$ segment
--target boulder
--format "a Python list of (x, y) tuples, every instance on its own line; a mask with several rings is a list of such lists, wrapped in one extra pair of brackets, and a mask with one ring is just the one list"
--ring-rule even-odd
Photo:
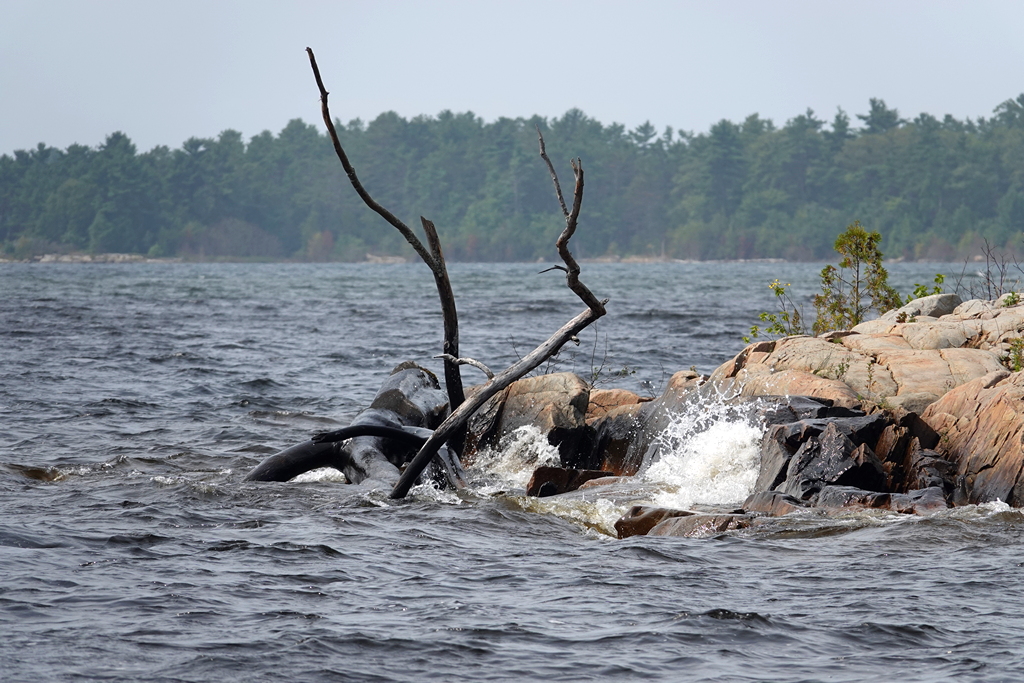
[(664, 520), (672, 518), (690, 516), (696, 514), (690, 511), (635, 505), (614, 524), (619, 540), (632, 536), (645, 535), (655, 526)]
[(936, 318), (952, 313), (962, 303), (962, 299), (955, 293), (946, 293), (942, 294), (935, 294), (915, 299), (898, 309), (891, 310), (881, 315), (879, 319), (885, 321), (905, 321), (911, 318), (924, 316)]
[(612, 476), (612, 472), (591, 470), (581, 470), (569, 468), (546, 466), (541, 466), (535, 470), (527, 487), (527, 495), (541, 497), (545, 497), (564, 493), (578, 489), (584, 482)]
[(473, 450), (496, 445), (523, 426), (533, 426), (540, 430), (550, 444), (558, 447), (563, 466), (576, 467), (582, 454), (585, 458), (591, 451), (592, 430), (586, 423), (585, 417), (589, 404), (590, 388), (580, 377), (572, 373), (564, 372), (520, 379), (487, 401), (470, 422), (467, 442)]
[(758, 512), (773, 516), (780, 516), (808, 507), (804, 502), (790, 495), (777, 491), (760, 491), (749, 496), (742, 504), (742, 509), (746, 512)]
[(700, 537), (749, 527), (755, 522), (755, 518), (746, 514), (696, 514), (687, 516), (676, 516), (665, 519), (651, 528), (647, 535), (652, 536), (677, 536)]
[(665, 392), (671, 392), (680, 393), (692, 390), (700, 386), (708, 380), (708, 376), (702, 375), (693, 370), (683, 370), (675, 373), (670, 377), (666, 385)]
[(891, 494), (884, 492), (868, 491), (854, 487), (829, 485), (822, 488), (814, 499), (814, 504), (819, 507), (830, 508), (857, 509), (869, 508), (880, 509), (889, 509), (891, 502)]
[(589, 394), (589, 402), (586, 412), (585, 419), (589, 423), (608, 414), (611, 410), (624, 406), (635, 406), (648, 400), (630, 391), (622, 389), (592, 389)]
[(1024, 373), (1009, 373), (1004, 370), (994, 372), (956, 388), (928, 407), (921, 418), (942, 437), (934, 449), (954, 465), (960, 494), (956, 502), (976, 503), (999, 500), (1014, 506), (1024, 505)]

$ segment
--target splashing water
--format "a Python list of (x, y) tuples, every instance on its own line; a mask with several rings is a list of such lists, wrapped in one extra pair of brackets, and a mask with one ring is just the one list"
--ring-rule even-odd
[(560, 459), (558, 448), (549, 443), (545, 435), (535, 426), (527, 425), (517, 429), (503, 439), (496, 447), (483, 449), (477, 454), (475, 462), (469, 471), (470, 475), (481, 484), (481, 493), (489, 493), (501, 488), (525, 488), (528, 484), (533, 472), (537, 467), (547, 465), (559, 465)]
[(739, 409), (726, 403), (721, 397), (712, 397), (695, 402), (674, 418), (657, 440), (660, 457), (642, 473), (643, 479), (661, 489), (652, 499), (656, 505), (675, 508), (688, 508), (694, 505), (728, 505), (742, 502), (752, 491), (757, 479), (760, 460), (759, 448), (763, 427), (753, 415), (756, 411)]

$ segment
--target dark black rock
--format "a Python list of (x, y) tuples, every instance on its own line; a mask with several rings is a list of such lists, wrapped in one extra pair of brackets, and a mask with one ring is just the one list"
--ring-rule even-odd
[(768, 429), (762, 440), (760, 451), (761, 455), (759, 474), (754, 489), (758, 492), (774, 489), (784, 481), (789, 463), (794, 451), (789, 446), (784, 436), (785, 430), (785, 425), (774, 425)]
[(846, 434), (838, 423), (850, 420), (859, 420), (864, 418), (841, 418), (828, 424), (819, 436), (808, 438), (791, 458), (787, 469), (785, 481), (776, 488), (805, 501), (829, 484), (851, 486), (874, 491), (886, 491), (886, 476), (881, 463), (866, 444), (856, 445)]
[(594, 446), (588, 458), (580, 461), (577, 466), (589, 469), (598, 469), (611, 471), (618, 475), (632, 475), (637, 473), (640, 463), (629, 458), (630, 445), (638, 438), (639, 425), (636, 415), (640, 408), (639, 404), (636, 409), (613, 412), (595, 420), (592, 424), (594, 431)]
[(890, 508), (891, 494), (884, 492), (869, 491), (851, 486), (836, 486), (830, 485), (822, 488), (813, 501), (817, 507), (840, 508)]
[(921, 448), (918, 440), (914, 438), (908, 447), (905, 459), (903, 463), (905, 490), (924, 489), (932, 487), (938, 487), (948, 492), (953, 490), (956, 477), (956, 466), (934, 450)]

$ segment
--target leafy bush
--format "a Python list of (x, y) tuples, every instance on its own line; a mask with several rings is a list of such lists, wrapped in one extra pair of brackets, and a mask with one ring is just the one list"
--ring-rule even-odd
[(793, 286), (788, 283), (784, 285), (777, 278), (768, 284), (776, 297), (776, 301), (779, 310), (775, 312), (763, 312), (759, 314), (759, 319), (768, 325), (762, 328), (758, 325), (753, 325), (750, 330), (750, 335), (743, 337), (744, 342), (749, 344), (753, 338), (759, 337), (762, 333), (772, 335), (776, 337), (801, 335), (805, 333), (801, 308), (794, 303), (786, 288)]

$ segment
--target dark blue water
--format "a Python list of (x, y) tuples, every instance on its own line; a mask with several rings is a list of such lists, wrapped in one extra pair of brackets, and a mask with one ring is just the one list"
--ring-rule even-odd
[[(365, 680), (1018, 681), (1023, 677), (1024, 515), (999, 505), (962, 508), (927, 519), (876, 512), (834, 517), (811, 515), (710, 538), (611, 538), (604, 532), (622, 501), (597, 499), (539, 503), (486, 477), (462, 496), (422, 489), (405, 501), (322, 477), (305, 483), (241, 483), (246, 472), (268, 454), (346, 421), (368, 402), (392, 366), (410, 358), (439, 370), (440, 318), (428, 272), (420, 265), (1, 264), (0, 280), (0, 680), (212, 681), (217, 680)], [(813, 290), (817, 267), (798, 264), (585, 265), (584, 278), (599, 297), (610, 297), (609, 315), (551, 367), (596, 377), (597, 383), (655, 394), (674, 371), (694, 366), (705, 373), (741, 349), (740, 336), (773, 301), (766, 282), (777, 276), (806, 296)], [(454, 265), (452, 274), (462, 320), (462, 352), (500, 369), (582, 309), (554, 272), (538, 276), (539, 265)], [(890, 269), (901, 292), (932, 278), (939, 266), (899, 263)]]

